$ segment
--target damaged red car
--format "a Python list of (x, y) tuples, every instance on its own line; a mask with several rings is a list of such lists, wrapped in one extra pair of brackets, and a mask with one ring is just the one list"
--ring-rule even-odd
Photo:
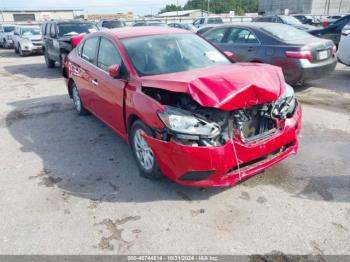
[(82, 115), (90, 112), (105, 123), (129, 143), (142, 176), (149, 178), (160, 178), (163, 174), (179, 184), (195, 186), (231, 186), (242, 180), (260, 172), (297, 152), (298, 144), (297, 137), (301, 128), (301, 108), (295, 98), (293, 89), (285, 82), (281, 69), (270, 65), (247, 63), (235, 63), (230, 60), (230, 55), (223, 53), (202, 38), (188, 31), (169, 28), (123, 28), (89, 34), (79, 44), (67, 57), (63, 73), (67, 82), (69, 96), (73, 99), (77, 112)]

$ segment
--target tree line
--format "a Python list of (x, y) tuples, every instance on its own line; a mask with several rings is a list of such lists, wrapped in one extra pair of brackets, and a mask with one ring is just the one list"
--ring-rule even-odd
[(162, 9), (161, 9), (160, 13), (175, 11), (188, 10), (197, 9), (208, 10), (208, 1), (209, 1), (209, 11), (212, 13), (228, 13), (231, 11), (235, 11), (236, 15), (243, 15), (246, 13), (254, 13), (258, 11), (258, 0), (193, 0), (188, 0), (186, 4), (183, 6), (173, 4), (167, 5)]

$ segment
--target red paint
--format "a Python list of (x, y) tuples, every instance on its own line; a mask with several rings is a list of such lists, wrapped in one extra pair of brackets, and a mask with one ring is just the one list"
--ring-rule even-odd
[[(170, 74), (142, 77), (138, 76), (120, 42), (121, 38), (178, 33), (186, 34), (190, 32), (167, 28), (144, 28), (126, 29), (122, 28), (89, 34), (86, 38), (97, 36), (103, 36), (112, 41), (118, 49), (129, 74), (129, 78), (125, 80), (112, 77), (106, 72), (91, 64), (79, 57), (75, 49), (70, 53), (65, 64), (67, 75), (66, 84), (69, 78), (76, 83), (82, 100), (85, 107), (120, 135), (128, 142), (128, 123), (130, 119), (138, 118), (152, 128), (165, 128), (155, 112), (164, 110), (164, 106), (142, 92), (141, 87), (144, 86), (165, 89), (170, 91), (187, 93), (196, 101), (203, 106), (217, 108), (223, 110), (230, 110), (273, 101), (277, 99), (284, 90), (284, 85), (280, 83), (284, 80), (281, 69), (270, 65), (244, 63), (218, 66)], [(298, 148), (297, 137), (301, 127), (301, 110), (300, 105), (293, 117), (277, 124), (280, 128), (273, 136), (261, 141), (250, 143), (244, 143), (238, 139), (217, 147), (192, 147), (178, 144), (174, 142), (166, 142), (144, 135), (154, 153), (162, 172), (171, 179), (181, 184), (197, 186), (231, 186), (245, 178), (260, 172), (296, 152)], [(269, 160), (265, 160), (245, 169), (230, 171), (234, 167), (259, 158), (280, 148), (290, 143), (288, 149)], [(206, 171), (213, 170), (213, 174), (206, 180), (189, 182), (181, 180), (181, 176), (190, 171)], [(233, 150), (234, 146), (237, 153), (238, 161)]]
[(86, 33), (84, 33), (74, 36), (71, 37), (71, 42), (74, 48), (75, 47), (83, 40), (83, 39), (86, 35)]

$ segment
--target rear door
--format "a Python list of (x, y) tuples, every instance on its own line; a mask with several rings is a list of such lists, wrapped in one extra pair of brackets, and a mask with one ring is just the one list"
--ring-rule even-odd
[(56, 61), (59, 61), (59, 43), (57, 37), (58, 39), (58, 32), (56, 23), (52, 23), (50, 27), (50, 29), (48, 41), (48, 51), (50, 58)]
[[(97, 95), (94, 104), (95, 113), (106, 123), (117, 132), (124, 133), (123, 111), (124, 91), (127, 81), (125, 80), (126, 72), (118, 49), (112, 39), (101, 37), (97, 58), (97, 67), (92, 71), (94, 89)], [(108, 72), (109, 66), (116, 64), (120, 66), (120, 77), (116, 78), (111, 77)]]
[(261, 44), (260, 43), (256, 36), (250, 29), (246, 28), (232, 27), (231, 30), (223, 40), (223, 41), (219, 46), (226, 51), (230, 51), (236, 55), (237, 61), (249, 62), (254, 60), (259, 49)]
[(70, 69), (73, 75), (73, 78), (78, 88), (81, 99), (85, 107), (91, 111), (95, 113), (95, 103), (97, 99), (98, 95), (98, 90), (94, 82), (94, 71), (96, 70), (97, 58), (97, 53), (99, 41), (99, 37), (91, 37), (85, 40), (82, 44), (78, 46), (76, 50), (78, 57), (76, 62), (72, 64)]

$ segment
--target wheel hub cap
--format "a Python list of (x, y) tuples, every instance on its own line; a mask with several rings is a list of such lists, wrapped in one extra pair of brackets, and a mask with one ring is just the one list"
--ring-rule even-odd
[(141, 130), (140, 129), (135, 132), (135, 135), (134, 144), (137, 158), (142, 167), (147, 171), (148, 171), (152, 170), (154, 163), (154, 158), (152, 150), (150, 148), (147, 143), (144, 139), (141, 134)]

